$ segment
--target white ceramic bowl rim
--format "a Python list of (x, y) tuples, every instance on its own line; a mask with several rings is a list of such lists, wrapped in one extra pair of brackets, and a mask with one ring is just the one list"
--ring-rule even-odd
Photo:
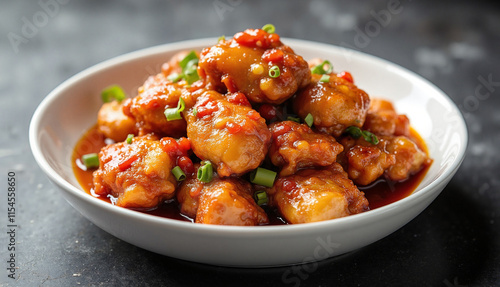
[[(456, 157), (441, 175), (426, 186), (406, 197), (391, 204), (363, 213), (326, 221), (312, 223), (292, 225), (247, 226), (228, 226), (195, 224), (187, 222), (155, 216), (115, 206), (91, 196), (81, 189), (77, 188), (65, 180), (52, 168), (41, 150), (38, 135), (41, 119), (46, 110), (62, 91), (89, 75), (106, 67), (112, 67), (130, 59), (136, 59), (160, 52), (166, 49), (180, 49), (187, 46), (200, 46), (216, 42), (215, 38), (184, 41), (147, 48), (110, 59), (93, 66), (73, 76), (54, 89), (48, 96), (44, 98), (35, 112), (30, 123), (29, 136), (31, 150), (37, 163), (53, 182), (80, 199), (107, 210), (128, 217), (133, 217), (161, 224), (167, 224), (175, 228), (191, 229), (197, 232), (224, 234), (235, 236), (265, 236), (277, 233), (284, 234), (294, 234), (299, 231), (304, 232), (312, 231), (321, 228), (327, 229), (335, 224), (337, 227), (348, 226), (367, 217), (373, 217), (392, 212), (398, 205), (405, 205), (413, 201), (419, 201), (429, 196), (431, 192), (441, 181), (453, 176), (463, 160), (467, 144), (467, 138), (461, 145)], [(438, 91), (444, 101), (461, 115), (455, 104), (437, 87), (401, 67), (382, 59), (352, 50), (348, 52), (355, 54), (358, 57), (366, 57), (385, 62), (396, 67), (398, 71), (414, 81), (423, 82)], [(283, 41), (293, 47), (293, 44), (313, 44), (308, 41), (284, 38)], [(463, 134), (467, 134), (465, 122), (460, 116), (459, 128)], [(333, 45), (317, 43), (312, 43), (317, 47), (325, 49), (332, 49)]]

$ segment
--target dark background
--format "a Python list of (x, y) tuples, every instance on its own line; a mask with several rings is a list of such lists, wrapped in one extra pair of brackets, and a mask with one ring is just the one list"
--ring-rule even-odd
[[(0, 286), (198, 286), (202, 285), (267, 286), (500, 286), (500, 181), (499, 177), (500, 113), (495, 113), (500, 106), (500, 10), (498, 5), (485, 1), (393, 1), (387, 0), (355, 2), (307, 1), (244, 1), (240, 0), (192, 1), (114, 1), (43, 0), (39, 1), (0, 1), (0, 172)], [(156, 45), (183, 40), (233, 34), (246, 28), (258, 28), (267, 23), (274, 23), (280, 36), (310, 40), (349, 47), (392, 61), (427, 78), (452, 98), (465, 117), (470, 135), (466, 158), (457, 174), (435, 202), (414, 220), (388, 237), (348, 255), (305, 266), (259, 269), (238, 269), (209, 266), (177, 260), (145, 251), (115, 238), (93, 225), (67, 204), (35, 163), (29, 148), (28, 137), (29, 122), (36, 107), (49, 92), (69, 77), (95, 64), (121, 54)], [(15, 171), (17, 179), (17, 280), (7, 278), (7, 171)], [(399, 3), (398, 13), (391, 13), (384, 23), (377, 15), (387, 13), (392, 2)], [(379, 20), (378, 30), (371, 30), (371, 36), (361, 41), (360, 34)], [(484, 80), (494, 83), (485, 86)]]

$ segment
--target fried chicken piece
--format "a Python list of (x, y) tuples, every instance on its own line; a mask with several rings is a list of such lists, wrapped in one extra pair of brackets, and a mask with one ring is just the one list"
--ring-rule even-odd
[(201, 52), (198, 70), (201, 78), (205, 80), (206, 88), (218, 91), (222, 93), (227, 91), (233, 93), (238, 91), (244, 93), (252, 103), (267, 103), (280, 104), (292, 96), (297, 90), (306, 86), (310, 81), (311, 75), (306, 61), (289, 47), (283, 44), (277, 34), (271, 34), (259, 29), (249, 29), (234, 35), (232, 39), (220, 41), (217, 45), (205, 49)]
[(298, 169), (306, 167), (323, 166), (327, 166), (333, 164), (336, 160), (337, 154), (343, 151), (343, 146), (336, 142), (335, 138), (329, 135), (316, 133), (308, 126), (304, 124), (300, 124), (292, 121), (284, 121), (271, 124), (269, 128), (272, 134), (272, 143), (268, 153), (272, 163), (276, 166), (282, 167), (280, 175), (285, 176), (295, 173)]
[(332, 165), (323, 169), (303, 169), (292, 175), (283, 177), (279, 176), (275, 182), (273, 187), (268, 191), (272, 199), (273, 204), (277, 206), (279, 210), (289, 223), (295, 224), (322, 221), (346, 216), (363, 212), (369, 210), (369, 204), (363, 193), (359, 191), (338, 163)]
[(128, 134), (137, 134), (136, 122), (131, 118), (125, 115), (122, 110), (123, 104), (117, 101), (111, 101), (113, 102), (104, 103), (101, 107), (98, 113), (97, 120), (97, 125), (98, 131), (108, 138), (116, 142), (124, 141), (127, 138)]
[(203, 183), (195, 178), (191, 178), (183, 182), (180, 187), (177, 197), (181, 207), (181, 212), (189, 217), (194, 218), (196, 223), (209, 224), (249, 226), (267, 224), (269, 221), (267, 216), (263, 209), (256, 204), (252, 196), (252, 191), (251, 186), (248, 182), (235, 178), (230, 178), (222, 179), (215, 177), (208, 183)]
[(408, 137), (410, 134), (410, 130), (409, 119), (404, 115), (398, 115), (392, 103), (389, 101), (381, 99), (372, 99), (368, 110), (363, 128), (375, 134), (388, 136), (391, 135), (403, 135)]
[(311, 84), (297, 93), (297, 97), (294, 99), (293, 106), (294, 110), (301, 118), (305, 118), (309, 113), (313, 116), (314, 121), (314, 125), (319, 131), (327, 133), (337, 137), (341, 135), (347, 127), (352, 126), (362, 127), (367, 113), (370, 101), (369, 97), (366, 93), (351, 82), (332, 73), (329, 76), (329, 82), (320, 82), (322, 75), (313, 74)]
[(210, 160), (217, 168), (217, 173), (223, 177), (234, 175), (241, 175), (258, 167), (265, 158), (270, 144), (271, 136), (264, 119), (254, 110), (250, 106), (244, 95), (239, 93), (224, 96), (214, 91), (205, 91), (198, 99), (193, 108), (185, 114), (187, 122), (187, 135), (190, 140), (193, 152), (202, 160)]
[(94, 192), (101, 196), (111, 195), (117, 198), (115, 205), (128, 208), (149, 209), (154, 208), (165, 200), (173, 198), (176, 186), (176, 179), (171, 173), (174, 164), (167, 153), (163, 151), (157, 138), (150, 136), (144, 136), (140, 137), (134, 137), (131, 144), (123, 142), (108, 145), (101, 149), (99, 156), (100, 166), (93, 174)]

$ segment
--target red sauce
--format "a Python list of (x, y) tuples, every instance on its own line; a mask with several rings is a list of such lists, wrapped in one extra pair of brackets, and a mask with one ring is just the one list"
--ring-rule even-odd
[[(399, 200), (408, 196), (413, 192), (422, 180), (427, 172), (430, 165), (428, 165), (405, 181), (397, 182), (393, 182), (382, 178), (373, 183), (368, 186), (358, 186), (359, 189), (364, 192), (366, 197), (369, 201), (371, 210), (384, 206)], [(106, 140), (97, 130), (96, 125), (87, 131), (77, 144), (72, 155), (72, 165), (74, 173), (81, 186), (88, 194), (92, 195), (92, 189), (93, 185), (92, 178), (92, 174), (93, 170), (85, 170), (80, 161), (81, 156), (90, 153), (99, 152), (102, 147), (106, 145)], [(156, 209), (148, 211), (139, 211), (149, 214), (179, 220), (193, 222), (193, 220), (181, 214), (177, 202), (175, 200), (163, 204)], [(287, 224), (277, 211), (267, 207), (264, 208), (268, 215), (271, 225), (278, 225)], [(424, 142), (420, 136), (412, 129), (411, 132), (411, 137), (423, 151), (427, 152)], [(105, 197), (97, 197), (111, 204), (112, 199)]]

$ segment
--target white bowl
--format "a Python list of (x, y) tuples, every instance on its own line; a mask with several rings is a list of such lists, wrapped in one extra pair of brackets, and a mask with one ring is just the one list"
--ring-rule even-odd
[(399, 112), (407, 114), (413, 126), (427, 142), (430, 155), (434, 161), (426, 176), (413, 194), (396, 202), (368, 212), (343, 218), (315, 223), (295, 225), (243, 227), (204, 225), (188, 223), (154, 216), (114, 206), (91, 196), (82, 190), (73, 173), (70, 160), (73, 148), (84, 132), (96, 122), (96, 114), (101, 104), (100, 91), (111, 84), (119, 84), (132, 96), (148, 75), (159, 73), (161, 64), (166, 61), (176, 52), (187, 49), (197, 49), (213, 45), (217, 39), (203, 39), (159, 46), (127, 54), (107, 61), (87, 69), (64, 82), (45, 98), (35, 112), (30, 125), (30, 145), (35, 158), (41, 168), (60, 189), (66, 200), (85, 217), (104, 230), (129, 243), (154, 252), (177, 258), (204, 263), (228, 266), (257, 267), (303, 263), (335, 256), (366, 246), (392, 233), (414, 218), (435, 199), (454, 175), (463, 159), (467, 143), (467, 130), (460, 112), (450, 99), (441, 91), (429, 82), (401, 67), (373, 56), (334, 46), (312, 42), (290, 39), (282, 40), (306, 59), (317, 57), (330, 60), (334, 65), (336, 71), (346, 70), (351, 72), (358, 86), (372, 96), (382, 97), (392, 100)]

